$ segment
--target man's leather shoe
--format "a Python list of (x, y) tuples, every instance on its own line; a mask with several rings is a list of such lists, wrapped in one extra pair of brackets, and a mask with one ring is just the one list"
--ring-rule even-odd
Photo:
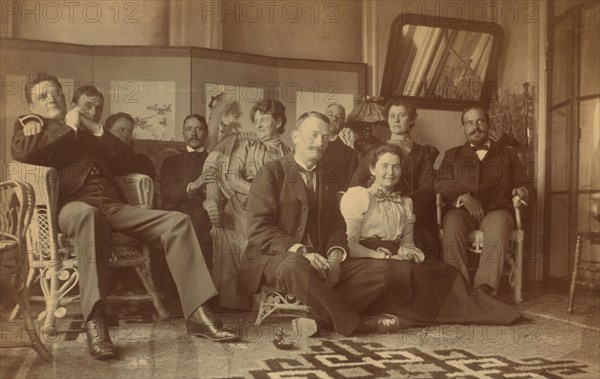
[(400, 327), (400, 323), (399, 319), (395, 316), (390, 314), (380, 314), (382, 315), (362, 317), (361, 318), (358, 325), (355, 331), (357, 333), (378, 333), (382, 334), (387, 333), (398, 330)]
[(240, 339), (240, 335), (224, 327), (221, 321), (217, 319), (208, 305), (202, 305), (186, 320), (186, 326), (188, 334), (191, 335), (203, 337), (212, 341), (227, 342), (236, 341)]
[(116, 349), (110, 338), (108, 330), (108, 326), (103, 312), (97, 311), (85, 324), (85, 330), (89, 354), (95, 359), (108, 359), (116, 357)]

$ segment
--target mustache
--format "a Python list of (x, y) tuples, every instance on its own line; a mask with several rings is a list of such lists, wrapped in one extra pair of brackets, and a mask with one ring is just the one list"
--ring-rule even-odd
[(477, 133), (486, 133), (481, 129), (477, 128), (475, 129), (469, 133), (469, 135), (473, 135)]

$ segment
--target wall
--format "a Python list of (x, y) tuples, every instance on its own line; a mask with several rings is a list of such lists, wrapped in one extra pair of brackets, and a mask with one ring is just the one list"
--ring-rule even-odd
[(360, 62), (362, 53), (361, 26), (361, 12), (362, 5), (360, 1), (323, 1), (257, 2), (245, 2), (237, 0), (224, 0), (220, 5), (220, 16), (223, 23), (222, 36), (224, 50), (228, 50), (270, 56), (292, 58)]
[(105, 1), (51, 2), (25, 0), (17, 1), (3, 2), (2, 6), (3, 18), (12, 15), (12, 31), (2, 31), (7, 33), (11, 32), (13, 38), (33, 39), (49, 41), (96, 45), (150, 45), (159, 46), (168, 44), (169, 32), (169, 0), (139, 1), (127, 1), (123, 0)]

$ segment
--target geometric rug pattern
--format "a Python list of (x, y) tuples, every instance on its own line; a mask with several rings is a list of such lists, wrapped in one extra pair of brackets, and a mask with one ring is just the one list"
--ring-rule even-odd
[(268, 359), (264, 360), (266, 369), (248, 371), (255, 378), (338, 378), (342, 379), (351, 378), (476, 378), (480, 379), (507, 378), (568, 378), (574, 376), (585, 376), (588, 365), (572, 360), (550, 360), (543, 358), (525, 358), (521, 360), (513, 360), (498, 355), (480, 356), (461, 349), (445, 349), (426, 352), (414, 347), (391, 349), (377, 342), (360, 342), (342, 339), (335, 341), (324, 341), (317, 345), (311, 346), (311, 352), (302, 354), (292, 353), (290, 358)]

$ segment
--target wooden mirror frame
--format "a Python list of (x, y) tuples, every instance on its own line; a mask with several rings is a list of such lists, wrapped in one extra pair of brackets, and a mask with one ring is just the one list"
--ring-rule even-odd
[[(462, 110), (470, 106), (478, 105), (487, 108), (490, 102), (493, 101), (498, 91), (496, 76), (503, 39), (503, 30), (498, 23), (444, 18), (434, 16), (406, 13), (396, 17), (392, 25), (380, 93), (381, 97), (387, 99), (394, 96), (399, 96), (419, 108), (454, 110)], [(402, 30), (405, 25), (411, 25), (462, 31), (491, 34), (492, 38), (490, 52), (484, 79), (481, 85), (481, 96), (477, 99), (460, 99), (449, 97), (443, 97), (437, 94), (435, 89), (440, 82), (430, 86), (425, 91), (425, 96), (414, 96), (395, 93), (400, 83), (400, 78), (410, 66), (402, 67), (397, 67), (402, 55)], [(453, 81), (454, 88), (459, 89)], [(432, 64), (430, 59), (426, 64)], [(402, 88), (406, 88), (407, 81)]]

